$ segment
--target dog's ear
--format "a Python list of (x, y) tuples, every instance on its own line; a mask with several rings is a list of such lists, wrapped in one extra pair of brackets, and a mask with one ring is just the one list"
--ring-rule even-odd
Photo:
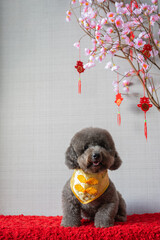
[(69, 169), (73, 169), (80, 168), (78, 162), (77, 163), (77, 158), (78, 158), (74, 149), (72, 145), (70, 145), (67, 149), (65, 155), (65, 163), (68, 167)]
[(114, 162), (109, 169), (111, 170), (115, 170), (119, 168), (121, 166), (122, 162), (122, 161), (119, 156), (117, 151), (116, 150), (114, 158)]

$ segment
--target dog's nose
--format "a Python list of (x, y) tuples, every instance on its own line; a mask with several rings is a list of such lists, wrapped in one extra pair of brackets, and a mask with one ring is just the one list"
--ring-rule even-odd
[(93, 161), (98, 160), (100, 158), (100, 154), (98, 153), (93, 153), (92, 158)]

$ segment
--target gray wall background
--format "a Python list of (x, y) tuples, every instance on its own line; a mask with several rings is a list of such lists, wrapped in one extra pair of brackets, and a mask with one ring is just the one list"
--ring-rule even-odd
[[(123, 165), (119, 170), (109, 173), (117, 188), (123, 195), (127, 203), (128, 214), (160, 211), (160, 149), (159, 145), (160, 125), (160, 114), (154, 107), (147, 113), (148, 127), (148, 142), (146, 143), (143, 131), (144, 118), (143, 113), (138, 108), (139, 97), (143, 95), (143, 91), (136, 79), (131, 89), (131, 96), (126, 96), (121, 106), (122, 123), (121, 127), (117, 126), (116, 118), (117, 110), (115, 103), (115, 95), (113, 91), (112, 82), (116, 76), (111, 72), (104, 69), (107, 59), (101, 64), (97, 64), (97, 67), (84, 72), (81, 76), (82, 80), (82, 94), (78, 96), (77, 91), (78, 74), (74, 68), (75, 64), (78, 59), (78, 51), (72, 45), (83, 35), (75, 20), (68, 24), (65, 20), (65, 14), (69, 6), (69, 1), (63, 0), (0, 0), (0, 7), (0, 214), (47, 215), (61, 215), (61, 193), (64, 183), (71, 176), (72, 171), (67, 169), (64, 163), (64, 154), (72, 136), (77, 131), (85, 127), (94, 126), (108, 129), (114, 138), (117, 149), (123, 161)], [(86, 37), (82, 42), (82, 48), (88, 44)], [(82, 61), (86, 59), (82, 51)], [(159, 81), (158, 75), (154, 75)], [(133, 93), (139, 93), (138, 97)]]

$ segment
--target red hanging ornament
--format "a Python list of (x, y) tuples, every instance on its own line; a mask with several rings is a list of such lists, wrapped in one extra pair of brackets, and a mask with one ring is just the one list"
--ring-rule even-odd
[(77, 61), (77, 63), (75, 67), (77, 70), (79, 74), (78, 89), (78, 93), (81, 94), (81, 75), (80, 74), (85, 71), (84, 66), (83, 68), (83, 63), (84, 62), (80, 61), (80, 41), (79, 44), (79, 61)]
[(77, 61), (77, 63), (75, 67), (79, 73), (81, 73), (85, 71), (84, 67), (83, 66), (83, 62), (79, 61)]
[(121, 103), (123, 99), (121, 95), (121, 93), (117, 93), (115, 103), (118, 105), (116, 106), (120, 106)]
[(121, 93), (119, 93), (119, 74), (117, 74), (117, 79), (118, 89), (118, 93), (116, 94), (116, 98), (115, 103), (116, 103), (118, 107), (117, 119), (117, 123), (120, 127), (121, 123), (121, 118), (120, 109), (120, 105), (123, 100), (122, 95), (121, 97)]
[(143, 71), (144, 77), (143, 76), (144, 88), (144, 97), (140, 98), (140, 104), (136, 105), (141, 108), (141, 109), (144, 113), (144, 134), (146, 138), (147, 141), (147, 127), (146, 112), (150, 109), (148, 108), (152, 107), (152, 103), (151, 105), (148, 97), (145, 97), (145, 74)]
[(143, 54), (145, 59), (149, 58), (151, 55), (150, 51), (152, 51), (152, 46), (149, 44), (145, 44), (142, 51), (141, 51)]

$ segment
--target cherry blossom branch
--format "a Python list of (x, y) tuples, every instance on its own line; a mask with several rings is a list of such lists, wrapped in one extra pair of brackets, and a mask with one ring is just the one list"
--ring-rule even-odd
[[(141, 2), (141, 0), (132, 0), (129, 4), (122, 0), (117, 2), (113, 0), (77, 0), (78, 2), (76, 5), (76, 0), (72, 0), (70, 9), (67, 13), (67, 21), (69, 21), (71, 17), (71, 12), (73, 13), (80, 27), (85, 33), (86, 37), (88, 35), (91, 39), (93, 48), (91, 49), (86, 48), (85, 51), (89, 58), (88, 62), (83, 66), (86, 68), (94, 67), (96, 65), (96, 61), (102, 62), (107, 55), (111, 55), (112, 61), (107, 63), (105, 68), (117, 72), (120, 67), (115, 65), (113, 58), (121, 58), (127, 61), (132, 68), (129, 72), (125, 73), (120, 81), (127, 81), (123, 78), (133, 77), (136, 76), (146, 90), (147, 94), (151, 101), (158, 110), (160, 110), (159, 100), (157, 91), (159, 87), (156, 88), (154, 80), (149, 73), (153, 65), (160, 71), (160, 67), (158, 59), (160, 58), (160, 29), (158, 31), (159, 39), (156, 39), (153, 29), (156, 25), (160, 27), (160, 15), (158, 12), (157, 0), (152, 0), (151, 4)], [(144, 72), (146, 79), (145, 83), (144, 85), (140, 71)], [(79, 8), (79, 13), (76, 12)], [(76, 16), (80, 15), (80, 17)]]

